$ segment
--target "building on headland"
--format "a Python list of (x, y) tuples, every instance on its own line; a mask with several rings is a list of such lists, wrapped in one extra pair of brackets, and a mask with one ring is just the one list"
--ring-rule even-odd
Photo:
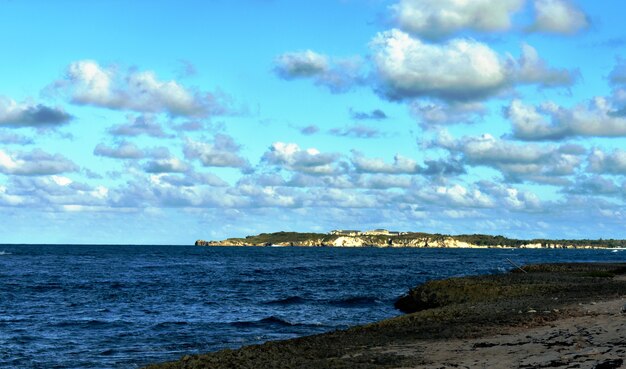
[(384, 229), (376, 229), (363, 232), (355, 230), (334, 230), (328, 233), (331, 235), (348, 236), (357, 236), (361, 235), (374, 236), (382, 235), (380, 236), (398, 236), (406, 234), (406, 232), (391, 231)]
[(368, 231), (362, 233), (365, 235), (374, 235), (393, 236), (399, 236), (407, 234), (407, 232), (390, 231), (385, 229), (376, 229)]
[(357, 236), (362, 234), (362, 232), (357, 230), (333, 230), (329, 232), (330, 235), (347, 236)]

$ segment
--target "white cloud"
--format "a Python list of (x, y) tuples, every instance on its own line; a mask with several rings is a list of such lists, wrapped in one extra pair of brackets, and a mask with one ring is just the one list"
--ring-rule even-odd
[(5, 186), (0, 185), (0, 205), (5, 206), (17, 206), (22, 205), (25, 201), (25, 199), (21, 196), (14, 195), (10, 193), (7, 193), (7, 187)]
[(377, 34), (370, 44), (373, 54), (372, 58), (381, 84), (381, 93), (390, 99), (397, 100), (418, 97), (434, 97), (446, 100), (473, 100), (493, 94), (507, 85), (507, 71), (498, 54), (485, 44), (470, 39), (455, 39), (441, 45), (427, 44), (399, 30), (392, 30)]
[(371, 120), (378, 121), (385, 120), (389, 118), (383, 110), (379, 109), (375, 109), (370, 112), (356, 111), (350, 108), (350, 115), (353, 120)]
[(566, 69), (560, 69), (550, 68), (545, 61), (541, 59), (536, 49), (526, 43), (522, 43), (522, 51), (519, 61), (513, 61), (515, 66), (517, 82), (527, 84), (536, 84), (540, 87), (546, 88), (548, 87), (571, 86), (578, 78), (579, 74), (577, 71), (573, 72)]
[(126, 141), (123, 141), (119, 143), (118, 142), (117, 147), (111, 147), (101, 143), (97, 145), (94, 149), (93, 154), (98, 156), (102, 156), (120, 159), (139, 159), (144, 157), (144, 152), (138, 147), (134, 144)]
[(588, 169), (590, 172), (607, 174), (619, 174), (623, 175), (626, 174), (626, 150), (617, 149), (609, 153), (607, 153), (599, 149), (594, 149), (590, 154), (588, 158)]
[(279, 55), (275, 61), (275, 71), (281, 78), (290, 79), (311, 77), (328, 72), (329, 64), (328, 57), (309, 50), (300, 52), (290, 52)]
[(221, 134), (216, 134), (212, 143), (201, 142), (190, 139), (186, 139), (183, 152), (187, 159), (198, 159), (204, 166), (211, 167), (225, 167), (246, 168), (250, 167), (249, 162), (238, 154), (241, 147), (229, 136)]
[(311, 174), (331, 174), (337, 172), (336, 162), (339, 155), (332, 153), (322, 153), (318, 150), (314, 148), (302, 149), (295, 143), (274, 142), (267, 152), (263, 155), (262, 160), (271, 165), (275, 165), (283, 168), (289, 170)]
[(525, 0), (473, 0), (469, 1), (449, 0), (401, 0), (396, 4), (391, 6), (394, 17), (399, 27), (404, 30), (428, 39), (439, 39), (464, 30), (471, 30), (485, 32), (504, 31), (511, 28), (511, 16), (523, 6)]
[(67, 94), (73, 103), (84, 105), (93, 105), (118, 110), (131, 110), (141, 112), (165, 112), (173, 116), (204, 116), (224, 113), (227, 109), (224, 105), (219, 94), (214, 94), (192, 90), (183, 86), (174, 80), (166, 81), (159, 80), (154, 72), (130, 70), (125, 73), (114, 67), (102, 67), (97, 62), (90, 60), (81, 60), (70, 64), (63, 79), (57, 81), (49, 88)]
[(329, 130), (328, 133), (335, 136), (348, 137), (366, 139), (379, 138), (385, 134), (378, 129), (364, 125), (356, 125), (343, 128), (334, 128)]
[(617, 62), (612, 70), (609, 75), (609, 80), (612, 85), (626, 85), (626, 59), (618, 58)]
[(135, 117), (131, 116), (127, 116), (128, 122), (110, 127), (107, 132), (115, 136), (136, 136), (145, 135), (159, 138), (170, 137), (164, 131), (160, 123), (157, 122), (154, 116), (150, 115), (140, 115)]
[(510, 141), (501, 140), (487, 134), (477, 137), (467, 137), (457, 140), (443, 134), (437, 141), (435, 145), (447, 149), (453, 154), (462, 154), (462, 159), (464, 163), (474, 166), (486, 166), (499, 170), (507, 180), (522, 181), (549, 182), (555, 178), (574, 174), (579, 168), (582, 161), (581, 155), (585, 152), (584, 148), (574, 145), (564, 145), (560, 146), (528, 144), (520, 144)]
[(0, 149), (0, 173), (27, 176), (33, 176), (57, 174), (77, 171), (78, 167), (70, 160), (59, 154), (49, 154), (39, 149), (28, 152), (15, 152), (11, 153)]
[(537, 106), (526, 105), (520, 100), (516, 99), (504, 110), (505, 116), (513, 123), (513, 134), (515, 138), (526, 140), (560, 140), (570, 137), (589, 137), (593, 136), (604, 137), (619, 137), (626, 136), (626, 117), (617, 113), (619, 106), (615, 106), (611, 98), (597, 97), (583, 104), (579, 104), (570, 109), (562, 107), (550, 102)]
[[(578, 177), (572, 186), (564, 189), (568, 193), (576, 195), (607, 196), (622, 194), (622, 189), (611, 179), (597, 175), (592, 176), (584, 176)], [(601, 166), (598, 169), (602, 170), (602, 164), (597, 161), (594, 164)], [(591, 154), (595, 157), (595, 152)], [(596, 157), (596, 159), (603, 159)]]
[(436, 187), (434, 195), (439, 199), (438, 201), (456, 206), (471, 207), (491, 207), (494, 205), (494, 201), (487, 195), (476, 189), (468, 189), (460, 184), (456, 184), (449, 187), (443, 186)]
[(5, 144), (12, 144), (19, 145), (23, 146), (33, 144), (34, 142), (33, 138), (22, 135), (4, 132), (0, 132), (0, 143)]
[(409, 108), (411, 113), (417, 120), (420, 125), (424, 128), (429, 128), (444, 125), (460, 124), (465, 123), (469, 124), (474, 122), (487, 113), (487, 109), (482, 103), (472, 102), (454, 102), (448, 103), (432, 102), (428, 102), (416, 100), (411, 103)]
[(73, 117), (61, 108), (54, 108), (43, 105), (26, 102), (19, 103), (12, 99), (6, 97), (0, 96), (0, 127), (5, 127), (16, 128), (23, 127), (46, 128), (54, 127), (68, 123)]
[(480, 181), (480, 188), (494, 198), (502, 206), (507, 209), (517, 211), (537, 211), (542, 210), (543, 204), (537, 195), (532, 192), (518, 189), (505, 184), (495, 183), (487, 181)]
[(144, 165), (144, 170), (148, 173), (183, 173), (189, 170), (190, 166), (186, 163), (175, 157), (152, 160), (148, 162)]
[(530, 27), (530, 31), (537, 32), (544, 32), (562, 34), (573, 34), (589, 27), (589, 21), (588, 16), (571, 1), (567, 0), (534, 0), (535, 17), (535, 21)]
[(360, 175), (357, 180), (355, 184), (356, 187), (367, 189), (376, 189), (381, 190), (393, 188), (408, 188), (412, 186), (413, 182), (410, 176), (400, 175), (393, 175), (377, 173), (378, 174), (370, 174)]
[(325, 55), (319, 54), (310, 50), (298, 52), (290, 52), (279, 55), (274, 62), (274, 72), (282, 79), (288, 80), (309, 78), (313, 80), (316, 85), (324, 86), (334, 93), (346, 92), (356, 85), (363, 83), (363, 78), (361, 70), (363, 62), (360, 58), (345, 58), (341, 59), (337, 58), (332, 59)]
[(353, 155), (351, 161), (357, 172), (366, 173), (406, 174), (414, 174), (420, 171), (420, 167), (416, 161), (410, 158), (397, 154), (394, 157), (393, 163), (386, 163), (383, 159), (377, 158), (366, 158), (360, 152), (353, 151)]

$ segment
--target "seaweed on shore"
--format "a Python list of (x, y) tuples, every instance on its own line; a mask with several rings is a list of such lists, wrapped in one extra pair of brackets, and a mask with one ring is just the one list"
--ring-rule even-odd
[(399, 300), (396, 306), (413, 313), (382, 321), (341, 331), (283, 341), (278, 341), (200, 355), (186, 356), (179, 361), (152, 365), (147, 369), (210, 368), (363, 368), (382, 368), (405, 367), (421, 363), (420, 354), (405, 356), (385, 353), (383, 348), (423, 339), (432, 340), (442, 340), (456, 338), (480, 337), (500, 331), (503, 327), (532, 326), (577, 314), (576, 304), (618, 297), (626, 293), (626, 281), (619, 276), (626, 274), (626, 264), (593, 263), (589, 264), (555, 264), (533, 265), (522, 267), (526, 273), (519, 270), (505, 274), (456, 278), (428, 282), (411, 290), (407, 295)]

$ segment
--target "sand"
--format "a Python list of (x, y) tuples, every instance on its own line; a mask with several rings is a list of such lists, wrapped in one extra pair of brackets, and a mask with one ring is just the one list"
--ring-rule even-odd
[[(419, 369), (448, 368), (485, 368), (500, 369), (523, 368), (626, 368), (626, 315), (624, 311), (626, 303), (626, 297), (613, 300), (583, 304), (576, 307), (580, 316), (552, 321), (545, 325), (532, 328), (508, 328), (501, 334), (476, 339), (428, 340), (419, 340), (409, 344), (372, 348), (372, 352), (420, 358), (425, 364), (403, 367)], [(542, 312), (529, 313), (524, 311), (523, 314), (542, 314)]]

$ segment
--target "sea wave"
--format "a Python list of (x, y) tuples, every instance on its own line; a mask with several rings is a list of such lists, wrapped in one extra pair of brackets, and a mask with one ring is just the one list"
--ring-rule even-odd
[(339, 299), (329, 301), (328, 304), (334, 306), (347, 308), (358, 307), (365, 307), (380, 303), (382, 301), (375, 296), (366, 296), (368, 295), (360, 296), (350, 296)]
[(274, 300), (266, 301), (265, 304), (270, 305), (289, 305), (302, 304), (306, 302), (307, 300), (299, 296), (290, 296), (288, 297)]
[(291, 322), (285, 319), (273, 315), (259, 320), (251, 321), (239, 321), (230, 323), (230, 325), (238, 327), (255, 327), (278, 326), (288, 327), (299, 326), (321, 326), (322, 324), (317, 322), (313, 323), (301, 323)]

